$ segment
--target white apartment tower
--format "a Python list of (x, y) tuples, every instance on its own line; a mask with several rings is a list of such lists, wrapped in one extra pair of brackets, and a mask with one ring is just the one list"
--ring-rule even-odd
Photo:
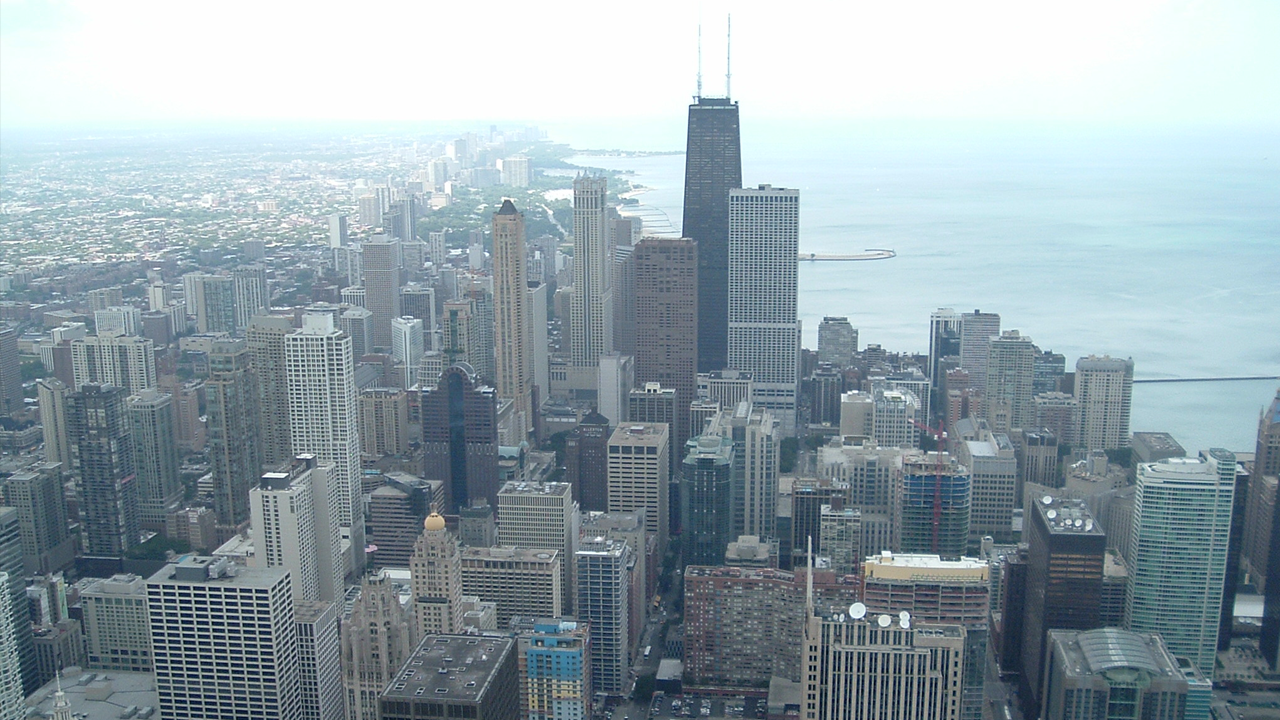
[(570, 312), (570, 357), (573, 367), (597, 369), (599, 356), (613, 349), (613, 329), (612, 266), (614, 253), (609, 231), (607, 195), (607, 179), (603, 177), (580, 176), (574, 181), (573, 260), (573, 287)]
[(131, 395), (156, 386), (157, 379), (154, 346), (150, 339), (132, 336), (104, 337), (90, 336), (71, 342), (74, 385), (76, 390), (87, 384), (112, 385), (125, 388)]
[(253, 567), (285, 567), (292, 574), (295, 597), (300, 600), (322, 600), (331, 602), (341, 598), (344, 590), (344, 569), (341, 545), (341, 530), (337, 507), (342, 501), (333, 463), (317, 463), (315, 456), (303, 455), (285, 470), (263, 474), (259, 485), (250, 489), (251, 524), (254, 532), (255, 553), (248, 564)]
[(1035, 419), (1035, 406), (1033, 402), (1034, 357), (1037, 351), (1030, 337), (1022, 335), (1017, 330), (1010, 330), (990, 339), (986, 370), (985, 391), (988, 420), (994, 432), (1008, 432), (1012, 429), (1033, 427)]
[(557, 550), (562, 561), (561, 580), (563, 613), (572, 614), (574, 593), (573, 558), (577, 548), (579, 531), (579, 504), (573, 500), (572, 486), (567, 483), (512, 482), (506, 482), (497, 495), (497, 545), (512, 547)]
[(799, 191), (761, 185), (754, 189), (732, 189), (729, 194), (728, 363), (731, 368), (752, 373), (755, 405), (769, 410), (778, 421), (781, 435), (795, 435), (800, 343), (800, 325), (797, 319), (797, 264), (799, 225)]
[(463, 627), (461, 554), (458, 539), (446, 529), (444, 518), (435, 512), (424, 520), (424, 531), (417, 541), (410, 562), (412, 593), (418, 638), (430, 634), (447, 634), (461, 632)]
[(505, 200), (493, 219), (493, 258), (495, 322), (496, 388), (499, 399), (513, 400), (517, 422), (525, 435), (532, 431), (535, 408), (532, 403), (533, 369), (532, 317), (526, 271), (525, 231), (523, 214), (518, 212), (511, 200)]
[(1130, 441), (1129, 429), (1134, 365), (1132, 359), (1090, 356), (1077, 360), (1074, 391), (1079, 417), (1077, 438), (1081, 449), (1092, 451), (1129, 447)]
[(147, 580), (147, 596), (160, 716), (167, 719), (194, 719), (265, 717), (293, 720), (299, 718), (299, 659), (296, 620), (290, 574), (284, 567), (263, 569), (236, 567), (229, 559), (194, 556), (165, 566)]
[(982, 312), (976, 308), (973, 313), (963, 313), (960, 318), (960, 355), (961, 367), (969, 372), (974, 386), (981, 392), (985, 387), (987, 372), (987, 362), (990, 350), (990, 339), (1000, 335), (1001, 320), (999, 314)]
[(358, 404), (350, 339), (334, 327), (332, 314), (306, 314), (300, 331), (285, 336), (285, 347), (291, 444), (293, 453), (314, 455), (318, 463), (332, 463), (335, 467), (338, 494), (337, 515), (351, 544), (353, 562), (357, 571), (363, 567), (365, 546), (361, 476)]

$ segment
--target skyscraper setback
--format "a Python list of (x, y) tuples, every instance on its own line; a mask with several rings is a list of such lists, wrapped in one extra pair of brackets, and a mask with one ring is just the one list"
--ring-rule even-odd
[(729, 190), (742, 186), (739, 108), (725, 93), (726, 97), (697, 97), (689, 107), (682, 234), (694, 240), (698, 249), (698, 372), (712, 372), (728, 368), (729, 256)]

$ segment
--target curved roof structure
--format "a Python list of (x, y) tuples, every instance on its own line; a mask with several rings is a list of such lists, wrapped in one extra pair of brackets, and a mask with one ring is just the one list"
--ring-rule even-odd
[(1080, 632), (1077, 636), (1077, 641), (1091, 670), (1098, 673), (1118, 668), (1132, 668), (1141, 669), (1156, 675), (1161, 673), (1160, 667), (1151, 652), (1144, 638), (1138, 634), (1113, 628), (1102, 629)]

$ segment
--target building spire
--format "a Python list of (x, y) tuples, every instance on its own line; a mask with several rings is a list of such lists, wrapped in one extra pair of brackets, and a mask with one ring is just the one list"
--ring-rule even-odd
[(727, 17), (726, 63), (726, 84), (725, 95), (726, 99), (731, 98), (730, 86), (731, 76), (731, 13)]
[(55, 674), (56, 684), (56, 690), (54, 702), (52, 708), (54, 712), (53, 720), (72, 720), (70, 704), (62, 688), (60, 680), (61, 672)]
[(700, 99), (702, 95), (702, 57), (701, 34), (701, 23), (699, 22), (697, 30), (697, 79), (695, 99)]

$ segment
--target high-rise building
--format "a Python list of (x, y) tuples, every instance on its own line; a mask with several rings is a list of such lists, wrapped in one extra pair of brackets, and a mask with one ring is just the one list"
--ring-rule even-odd
[(818, 327), (818, 361), (828, 363), (839, 368), (849, 367), (858, 349), (858, 332), (850, 323), (847, 317), (825, 316)]
[(1200, 451), (1199, 456), (1203, 461), (1213, 460), (1223, 481), (1234, 483), (1233, 500), (1224, 581), (1223, 596), (1221, 601), (1218, 640), (1218, 650), (1225, 651), (1229, 649), (1233, 634), (1236, 602), (1240, 584), (1247, 504), (1251, 480), (1249, 472), (1243, 465), (1237, 463), (1235, 454), (1223, 448), (1213, 448)]
[(16, 656), (21, 675), (21, 684), (28, 695), (40, 686), (30, 607), (27, 597), (21, 526), (21, 521), (18, 511), (12, 507), (0, 507), (0, 574), (7, 579), (0, 583), (0, 606), (7, 606), (9, 616), (13, 623), (12, 634), (15, 646), (7, 649)]
[(371, 455), (406, 455), (410, 449), (409, 427), (409, 396), (406, 390), (394, 388), (368, 388), (360, 392), (360, 431), (363, 453)]
[(249, 520), (249, 490), (259, 478), (262, 468), (259, 426), (260, 411), (257, 404), (260, 398), (257, 376), (251, 367), (251, 356), (244, 341), (215, 343), (214, 350), (209, 355), (210, 375), (205, 385), (206, 395), (208, 446), (214, 482), (214, 507), (223, 536), (228, 538), (243, 524)]
[(346, 215), (340, 214), (333, 214), (328, 217), (329, 227), (329, 244), (330, 248), (340, 248), (345, 247), (349, 244), (348, 227), (348, 219)]
[(496, 506), (497, 490), (498, 426), (494, 391), (481, 383), (469, 365), (452, 365), (444, 371), (435, 387), (424, 390), (421, 401), (424, 457), (424, 479), (444, 481), (449, 510), (468, 507), (475, 501), (485, 498), (491, 506)]
[(1034, 376), (1033, 361), (1037, 351), (1031, 339), (1015, 330), (1010, 330), (990, 339), (986, 369), (985, 392), (988, 421), (994, 431), (1007, 433), (1012, 429), (1020, 429), (1033, 425), (1035, 421), (1032, 389)]
[(829, 569), (840, 575), (858, 574), (864, 553), (860, 545), (861, 533), (861, 510), (856, 507), (846, 507), (840, 502), (836, 506), (824, 504), (820, 506), (819, 536), (824, 555), (829, 562)]
[(646, 529), (654, 534), (661, 548), (665, 548), (668, 537), (668, 520), (670, 429), (668, 425), (660, 423), (636, 423), (618, 427), (609, 439), (608, 450), (608, 512), (630, 512), (644, 510), (646, 514)]
[(584, 540), (579, 547), (576, 559), (578, 596), (575, 603), (578, 620), (588, 624), (592, 651), (590, 661), (591, 683), (595, 693), (611, 696), (624, 695), (628, 692), (630, 599), (631, 595), (629, 566), (634, 562), (630, 547), (625, 541), (598, 537)]
[[(514, 638), (490, 634), (477, 636), (431, 634), (424, 637), (379, 697), (379, 716), (380, 720), (425, 720), (435, 717), (467, 718), (477, 720), (520, 720), (519, 684), (515, 642)], [(436, 669), (456, 663), (449, 672), (441, 674)]]
[[(800, 327), (797, 317), (797, 263), (799, 228), (799, 191), (760, 185), (757, 189), (731, 190), (729, 194), (728, 273), (728, 367), (751, 372), (753, 376), (753, 403), (772, 412), (784, 437), (795, 434), (799, 375)], [(700, 285), (706, 285), (713, 278), (699, 276)]]
[(517, 633), (519, 675), (521, 684), (520, 717), (532, 720), (560, 720), (564, 718), (587, 718), (591, 716), (592, 689), (590, 683), (590, 636), (586, 624), (566, 619), (533, 619), (527, 629), (521, 628)]
[(1017, 594), (1025, 594), (1022, 628), (1020, 697), (1025, 714), (1033, 717), (1038, 711), (1043, 681), (1043, 664), (1047, 631), (1051, 629), (1089, 630), (1100, 627), (1100, 602), (1102, 593), (1106, 539), (1103, 529), (1095, 522), (1087, 506), (1082, 501), (1061, 499), (1045, 496), (1029, 503), (1026, 534), (1028, 544), (1026, 582)]
[(134, 450), (140, 525), (145, 530), (163, 531), (168, 514), (178, 509), (183, 495), (183, 486), (178, 473), (178, 452), (171, 395), (151, 388), (128, 398), (128, 414)]
[(336, 491), (335, 469), (331, 463), (317, 463), (315, 457), (303, 455), (281, 470), (264, 473), (258, 485), (249, 491), (255, 551), (248, 564), (253, 567), (285, 567), (293, 578), (294, 597), (299, 600), (322, 600), (332, 602), (342, 597), (345, 587), (339, 518), (332, 502), (342, 500)]
[[(23, 698), (26, 697), (17, 649), (16, 629), (17, 625), (11, 608), (8, 604), (0, 603), (0, 715), (7, 718), (20, 718), (23, 714)], [(10, 585), (8, 573), (0, 572), (0, 588)], [(65, 717), (69, 718), (70, 714), (66, 712)]]
[(67, 427), (67, 398), (73, 390), (57, 378), (49, 377), (37, 380), (37, 393), (43, 434), (45, 461), (51, 463), (60, 463), (64, 471), (70, 472), (73, 468), (73, 454)]
[(983, 537), (990, 536), (998, 543), (1013, 542), (1013, 514), (1017, 501), (1017, 462), (1014, 445), (1006, 433), (992, 433), (984, 421), (970, 418), (957, 423), (957, 428), (972, 425), (975, 429), (971, 440), (964, 432), (952, 440), (958, 462), (969, 469), (972, 483), (972, 495), (969, 543), (976, 546)]
[(225, 332), (232, 334), (235, 330), (235, 284), (231, 277), (224, 275), (212, 275), (201, 272), (196, 272), (183, 275), (184, 297), (188, 312), (196, 317), (197, 331), (201, 333)]
[(95, 332), (99, 337), (137, 336), (141, 334), (141, 312), (138, 308), (131, 306), (116, 306), (94, 311)]
[(905, 457), (899, 488), (896, 492), (895, 523), (898, 529), (899, 540), (898, 551), (905, 553), (937, 554), (948, 559), (957, 558), (965, 554), (968, 543), (972, 501), (972, 482), (969, 470), (947, 453), (931, 452)]
[(341, 663), (348, 716), (352, 720), (381, 720), (378, 710), (378, 697), (409, 656), (415, 646), (417, 636), (412, 615), (401, 603), (401, 587), (384, 574), (366, 576), (359, 587), (348, 593), (349, 613), (341, 619)]
[(80, 592), (87, 655), (88, 668), (137, 672), (151, 672), (153, 668), (146, 585), (145, 578), (130, 574), (117, 574), (110, 578), (95, 580)]
[[(961, 315), (951, 308), (939, 308), (930, 314), (930, 335), (929, 358), (927, 372), (935, 391), (941, 387), (945, 371), (941, 369), (945, 358), (955, 358), (955, 363), (959, 365), (960, 351), (961, 327), (962, 320)], [(937, 397), (933, 407), (938, 407)]]
[(403, 365), (404, 379), (404, 388), (413, 387), (417, 382), (417, 375), (421, 358), (425, 351), (425, 339), (423, 323), (420, 319), (409, 317), (400, 317), (392, 320), (392, 332), (391, 355), (393, 360)]
[(90, 336), (71, 341), (74, 388), (78, 389), (87, 384), (112, 385), (124, 388), (132, 395), (145, 389), (155, 387), (157, 380), (154, 347), (151, 340), (133, 336), (107, 337)]
[(373, 313), (362, 307), (353, 307), (342, 311), (338, 319), (339, 328), (352, 339), (352, 354), (356, 360), (374, 352), (373, 337)]
[(973, 313), (963, 313), (960, 318), (960, 367), (968, 372), (974, 386), (979, 393), (984, 392), (987, 376), (987, 366), (991, 338), (1000, 336), (1000, 315), (993, 313), (984, 313), (976, 309)]
[[(1275, 550), (1280, 547), (1280, 504), (1277, 500), (1277, 475), (1280, 475), (1280, 390), (1270, 406), (1259, 418), (1258, 438), (1249, 501), (1256, 518), (1253, 524), (1254, 546), (1265, 543), (1268, 547), (1265, 561), (1264, 614), (1259, 646), (1272, 671), (1280, 672), (1280, 551)], [(1260, 552), (1255, 554), (1254, 563), (1260, 565), (1262, 561)], [(1258, 500), (1252, 498), (1256, 493)]]
[(340, 656), (339, 621), (340, 604), (321, 601), (297, 601), (294, 606), (298, 640), (299, 668), (299, 720), (341, 720), (346, 717)]
[(614, 318), (612, 322), (614, 335), (612, 343), (615, 352), (633, 356), (636, 348), (636, 249), (631, 240), (631, 224), (633, 219), (614, 217), (610, 219), (610, 231), (616, 244), (613, 249), (612, 276)]
[(302, 329), (285, 337), (291, 434), (291, 444), (295, 453), (314, 455), (320, 463), (334, 463), (342, 500), (338, 509), (340, 522), (348, 531), (356, 569), (363, 567), (365, 545), (362, 497), (358, 408), (350, 340), (334, 327), (331, 315), (304, 315)]
[[(283, 568), (237, 568), (226, 558), (191, 556), (165, 566), (147, 580), (147, 596), (160, 717), (175, 718), (271, 717), (291, 720), (298, 717), (300, 688), (297, 626), (289, 572)], [(244, 641), (246, 627), (254, 628), (254, 642)], [(202, 611), (191, 612), (194, 602)]]
[(1259, 418), (1257, 441), (1255, 456), (1254, 471), (1254, 476), (1280, 476), (1280, 390), (1277, 390), (1276, 397), (1265, 411), (1261, 412)]
[(401, 316), (400, 305), (401, 266), (399, 243), (382, 236), (363, 244), (363, 285), (365, 289), (365, 308), (372, 313), (372, 340), (374, 348), (390, 348), (392, 343), (391, 326), (393, 319)]
[(1058, 391), (1065, 373), (1065, 356), (1051, 351), (1040, 351), (1038, 347), (1033, 359), (1033, 395)]
[(11, 415), (23, 409), (24, 403), (22, 389), (21, 366), (18, 347), (18, 329), (13, 326), (0, 327), (0, 415)]
[(24, 575), (48, 575), (59, 571), (74, 559), (75, 543), (69, 532), (64, 497), (62, 467), (56, 464), (43, 463), (15, 473), (2, 482), (4, 505), (15, 508), (18, 515), (25, 569)]
[[(881, 447), (869, 442), (861, 444), (832, 444), (819, 448), (817, 467), (818, 477), (847, 488), (847, 502), (861, 510), (861, 535), (859, 543), (864, 555), (870, 555), (897, 547), (896, 526), (893, 521), (896, 493), (903, 469), (903, 453), (901, 449)], [(799, 536), (800, 544), (794, 547), (804, 549), (803, 536)], [(826, 551), (821, 545), (815, 544), (815, 551)], [(795, 497), (793, 493), (793, 515), (795, 511)]]
[(706, 432), (689, 441), (683, 463), (681, 493), (682, 564), (708, 566), (721, 565), (726, 547), (733, 538), (733, 470), (735, 462), (735, 449), (732, 437), (716, 432)]
[(410, 562), (413, 604), (417, 636), (443, 632), (459, 632), (462, 628), (462, 583), (460, 546), (455, 536), (446, 529), (444, 518), (433, 512), (424, 522), (424, 531), (417, 541)]
[[(915, 425), (920, 414), (920, 401), (911, 391), (901, 390), (876, 389), (869, 398), (871, 414), (871, 436), (878, 445), (886, 447), (914, 448), (918, 446), (918, 431)], [(852, 402), (847, 393), (841, 400), (842, 417), (847, 402)]]
[(695, 242), (698, 253), (698, 286), (696, 307), (698, 312), (698, 372), (713, 372), (729, 367), (727, 321), (729, 314), (729, 190), (742, 187), (739, 115), (738, 105), (727, 96), (722, 98), (702, 97), (700, 89), (698, 95), (689, 107), (683, 209), (682, 234)]
[(514, 187), (528, 187), (532, 182), (533, 174), (530, 159), (522, 154), (504, 158), (500, 161), (502, 184)]
[(1130, 584), (1126, 599), (1126, 614), (1130, 631), (1160, 634), (1173, 655), (1188, 658), (1210, 678), (1214, 672), (1235, 486), (1235, 460), (1225, 463), (1212, 456), (1203, 459), (1173, 458), (1138, 466), (1131, 543)]
[(695, 399), (698, 345), (698, 246), (692, 239), (645, 237), (635, 247), (635, 366), (637, 384), (656, 382), (675, 391), (677, 412), (672, 431), (672, 448), (682, 448), (691, 435), (687, 412), (690, 403)]
[(262, 454), (261, 463), (270, 467), (294, 458), (290, 435), (288, 380), (285, 350), (285, 336), (294, 332), (290, 318), (282, 316), (259, 316), (252, 317), (245, 333), (253, 371), (257, 377), (259, 394), (259, 432)]
[[(629, 407), (629, 397), (636, 385), (633, 356), (614, 351), (600, 355), (597, 376), (597, 396), (596, 411), (616, 424), (621, 424), (626, 420)], [(674, 399), (674, 390), (667, 391)]]
[(539, 404), (549, 396), (550, 382), (550, 360), (548, 330), (548, 283), (529, 280), (527, 293), (530, 316), (530, 362), (533, 386), (536, 390), (535, 404)]
[(1197, 692), (1211, 694), (1211, 685), (1196, 668), (1173, 656), (1159, 635), (1133, 633), (1115, 627), (1087, 631), (1049, 630), (1046, 646), (1046, 668), (1041, 717), (1047, 720), (1091, 720), (1105, 718), (1168, 720), (1209, 716), (1206, 697), (1202, 715), (1195, 712)]
[(496, 370), (495, 381), (498, 398), (513, 400), (515, 413), (524, 435), (532, 431), (535, 409), (532, 403), (533, 380), (531, 326), (532, 315), (528, 306), (524, 217), (509, 200), (505, 200), (493, 219), (493, 248)]
[(126, 409), (126, 392), (124, 388), (89, 384), (70, 396), (68, 404), (68, 432), (79, 459), (82, 527), (84, 534), (84, 551), (87, 555), (118, 558), (141, 541), (134, 451)]
[(409, 283), (401, 288), (401, 305), (403, 316), (413, 317), (422, 320), (424, 325), (424, 332), (427, 338), (426, 349), (433, 349), (433, 339), (436, 333), (436, 307), (435, 288), (429, 286), (413, 283)]
[(475, 369), (480, 351), (479, 328), (480, 320), (476, 318), (476, 309), (474, 301), (469, 298), (459, 298), (446, 301), (443, 309), (441, 331), (441, 348), (447, 364), (468, 363)]
[(461, 550), (461, 578), (463, 595), (494, 603), (497, 626), (506, 628), (514, 617), (528, 617), (555, 616), (563, 612), (562, 569), (565, 563), (559, 551), (550, 549), (535, 549), (520, 547), (495, 546), (491, 547), (466, 547)]
[(1091, 356), (1077, 360), (1074, 384), (1075, 398), (1078, 404), (1079, 419), (1077, 436), (1080, 450), (1093, 451), (1130, 447), (1129, 427), (1134, 364), (1131, 359), (1114, 359), (1107, 356)]
[(562, 575), (561, 582), (563, 597), (562, 610), (572, 614), (574, 596), (574, 576), (572, 564), (578, 541), (579, 507), (572, 497), (572, 487), (567, 483), (554, 482), (548, 483), (511, 481), (504, 484), (497, 496), (497, 544), (503, 546), (557, 550), (562, 561)]
[(606, 511), (608, 503), (608, 441), (611, 435), (609, 419), (595, 411), (582, 418), (568, 434), (565, 441), (565, 479), (572, 486), (574, 498), (583, 511)]
[(589, 369), (593, 375), (600, 355), (613, 350), (613, 299), (612, 276), (613, 246), (608, 229), (607, 177), (580, 176), (574, 180), (574, 227), (573, 290), (571, 299), (569, 337), (570, 360), (573, 367)]

